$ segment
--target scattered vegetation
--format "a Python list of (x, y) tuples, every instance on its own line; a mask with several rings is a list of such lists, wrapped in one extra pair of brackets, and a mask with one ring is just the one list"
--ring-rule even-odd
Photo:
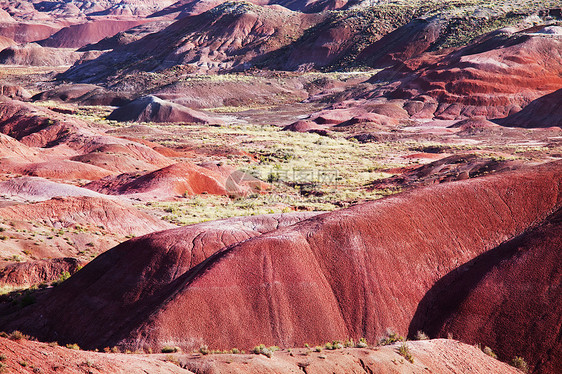
[(522, 357), (518, 356), (515, 356), (511, 362), (511, 365), (525, 373), (528, 373), (529, 371), (529, 367), (526, 361)]
[(75, 344), (66, 344), (66, 348), (74, 350), (80, 350), (80, 348), (78, 344), (74, 343)]
[(199, 349), (199, 352), (204, 355), (208, 355), (210, 353), (209, 349), (207, 345), (201, 345)]
[(490, 347), (486, 346), (481, 350), (485, 353), (485, 354), (495, 359), (497, 359), (497, 356)]
[(180, 350), (179, 347), (173, 346), (164, 346), (161, 350), (162, 353), (175, 353), (179, 351)]
[(67, 271), (62, 272), (59, 277), (56, 281), (52, 282), (52, 286), (57, 286), (64, 282), (65, 281), (70, 278), (71, 274)]
[(416, 340), (428, 340), (430, 339), (428, 335), (426, 335), (423, 331), (419, 330), (416, 334)]
[(29, 338), (29, 336), (22, 333), (21, 331), (15, 330), (8, 335), (9, 339), (15, 341), (24, 340), (28, 340)]
[(408, 346), (406, 343), (402, 343), (398, 348), (398, 353), (411, 363), (414, 363), (414, 358), (410, 351)]
[(365, 338), (360, 338), (356, 345), (357, 348), (368, 348), (369, 345), (368, 344)]
[(178, 358), (172, 355), (168, 355), (165, 357), (165, 361), (172, 363), (178, 366), (180, 366), (180, 363)]
[(264, 345), (265, 344), (261, 344), (257, 346), (252, 350), (252, 353), (257, 354), (262, 354), (269, 358), (271, 358), (272, 357), (274, 352), (280, 349), (276, 346), (269, 347), (269, 348)]
[(344, 348), (344, 345), (339, 341), (335, 341), (331, 342), (327, 342), (325, 345), (325, 349), (328, 350), (333, 350), (340, 349)]
[(405, 341), (405, 338), (394, 332), (388, 329), (386, 337), (383, 338), (379, 341), (379, 345), (383, 346), (393, 344), (397, 342)]

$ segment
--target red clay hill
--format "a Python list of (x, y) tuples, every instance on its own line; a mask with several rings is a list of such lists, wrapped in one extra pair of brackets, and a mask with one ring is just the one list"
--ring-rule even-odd
[[(500, 118), (519, 111), (533, 100), (557, 90), (562, 86), (561, 74), (562, 70), (562, 42), (560, 26), (538, 27), (517, 32), (507, 29), (498, 30), (483, 37), (477, 42), (456, 50), (443, 56), (428, 54), (400, 63), (376, 75), (373, 80), (382, 79), (397, 80), (384, 90), (387, 97), (406, 100), (419, 103), (419, 116), (414, 107), (410, 108), (410, 115), (425, 118), (429, 115), (439, 119), (460, 119), (477, 116), (484, 116), (488, 118)], [(381, 92), (377, 90), (370, 97), (379, 96)], [(428, 105), (433, 107), (428, 110)]]
[[(92, 272), (83, 272), (78, 275), (83, 278), (77, 288), (68, 283), (69, 288), (59, 295), (70, 302), (74, 298), (81, 299), (86, 302), (83, 307), (89, 318), (94, 316), (97, 327), (90, 325), (83, 331), (84, 341), (80, 343), (83, 347), (115, 345), (141, 320), (145, 319), (175, 291), (176, 285), (187, 272), (224, 247), (312, 217), (318, 213), (294, 213), (288, 214), (233, 218), (183, 227), (152, 234), (126, 242), (93, 261), (90, 266)], [(78, 312), (65, 324), (68, 328), (74, 323), (85, 322)], [(98, 303), (87, 296), (95, 289), (101, 292)], [(110, 270), (111, 263), (123, 268), (117, 272)], [(72, 335), (79, 331), (68, 329), (64, 334)], [(98, 283), (86, 286), (89, 290), (79, 288), (91, 282)], [(46, 328), (53, 331), (63, 326), (53, 326)], [(101, 334), (99, 328), (105, 326)], [(51, 306), (57, 308), (56, 302)], [(68, 336), (73, 340), (77, 338)]]
[(421, 303), (409, 332), (413, 334), (418, 330), (423, 330), (434, 336), (445, 336), (449, 334), (468, 343), (479, 343), (492, 347), (501, 359), (509, 361), (516, 356), (521, 356), (528, 362), (532, 373), (559, 373), (562, 367), (562, 343), (560, 339), (560, 318), (562, 311), (562, 210), (560, 208), (540, 225), (478, 257), (447, 275), (436, 284)]
[(508, 126), (530, 128), (541, 128), (555, 126), (562, 127), (562, 88), (552, 93), (541, 97), (533, 101), (522, 110), (498, 121), (502, 125)]
[(253, 193), (264, 193), (272, 188), (271, 186), (248, 174), (231, 167), (213, 163), (201, 165), (197, 165), (187, 162), (181, 162), (143, 175), (133, 174), (123, 174), (113, 177), (108, 177), (89, 183), (85, 187), (104, 194), (126, 196), (144, 200), (164, 200), (184, 196), (203, 194), (228, 195), (235, 196), (246, 196)]
[(208, 114), (194, 110), (185, 106), (161, 99), (153, 95), (149, 95), (137, 99), (114, 110), (106, 119), (120, 121), (170, 123), (172, 122), (189, 123), (216, 124), (223, 124), (224, 122), (217, 118), (214, 118)]
[[(178, 64), (191, 66), (196, 70), (206, 72), (216, 72), (244, 66), (255, 58), (290, 43), (293, 37), (297, 37), (306, 29), (325, 17), (320, 15), (296, 13), (280, 7), (271, 8), (255, 6), (246, 2), (228, 2), (199, 15), (181, 19), (165, 29), (134, 42), (117, 48), (93, 61), (73, 67), (60, 77), (74, 81), (89, 82), (98, 81), (115, 73), (119, 70), (119, 74), (142, 70), (147, 71), (166, 69)], [(128, 66), (124, 71), (120, 66)]]
[[(86, 347), (117, 345), (131, 350), (176, 345), (189, 350), (204, 344), (221, 349), (248, 348), (259, 342), (269, 345), (294, 346), (362, 336), (374, 342), (390, 327), (402, 334), (406, 333), (420, 303), (437, 282), (452, 271), (541, 222), (562, 204), (560, 189), (562, 178), (562, 166), (559, 162), (462, 181), (423, 188), (342, 210), (318, 215), (293, 225), (278, 228), (278, 218), (248, 218), (252, 228), (257, 220), (265, 220), (272, 231), (248, 240), (248, 234), (221, 234), (193, 235), (194, 226), (156, 234), (130, 241), (103, 254), (42, 300), (15, 315), (6, 316), (0, 325), (5, 330), (22, 329), (41, 338), (77, 343)], [(169, 240), (169, 234), (182, 235), (184, 229), (187, 241)], [(193, 252), (194, 246), (205, 249), (199, 256)], [(39, 309), (43, 318), (37, 320), (36, 313)], [(227, 232), (235, 232), (227, 225)]]

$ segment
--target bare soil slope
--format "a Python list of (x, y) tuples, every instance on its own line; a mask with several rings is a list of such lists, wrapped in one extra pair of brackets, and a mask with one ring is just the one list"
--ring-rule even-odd
[(169, 374), (177, 373), (194, 374), (214, 374), (229, 373), (252, 374), (274, 372), (280, 374), (296, 373), (304, 371), (310, 374), (332, 373), (339, 374), (370, 372), (382, 374), (414, 374), (429, 370), (437, 374), (516, 374), (520, 372), (513, 367), (493, 359), (474, 347), (453, 341), (443, 340), (412, 342), (408, 343), (411, 351), (415, 358), (413, 364), (406, 361), (398, 354), (396, 345), (372, 349), (346, 349), (306, 355), (304, 349), (296, 349), (294, 355), (286, 352), (277, 352), (273, 358), (267, 358), (263, 355), (233, 354), (210, 355), (206, 356), (179, 354), (171, 355), (117, 354), (97, 353), (73, 350), (22, 339), (17, 341), (0, 338), (0, 349), (6, 357), (3, 363), (10, 372), (19, 373), (29, 373), (28, 369), (47, 372), (62, 371), (69, 374), (80, 373), (140, 373)]

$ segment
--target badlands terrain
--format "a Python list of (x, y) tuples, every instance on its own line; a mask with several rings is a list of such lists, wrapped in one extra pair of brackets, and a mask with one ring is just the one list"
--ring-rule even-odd
[(558, 0), (430, 0), (426, 1), (332, 0), (287, 1), (153, 0), (62, 1), (0, 0), (0, 373), (514, 373), (562, 374), (562, 3)]

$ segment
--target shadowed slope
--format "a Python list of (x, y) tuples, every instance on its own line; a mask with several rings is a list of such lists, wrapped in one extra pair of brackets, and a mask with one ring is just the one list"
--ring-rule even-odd
[(449, 334), (468, 343), (480, 343), (489, 346), (504, 360), (510, 360), (516, 356), (522, 356), (530, 364), (531, 372), (557, 374), (562, 367), (561, 317), (562, 313), (562, 210), (559, 209), (541, 225), (459, 267), (439, 281), (428, 293), (421, 303), (410, 327), (410, 335), (420, 329), (432, 335), (443, 336)]
[(188, 65), (203, 72), (212, 71), (229, 70), (236, 67), (242, 67), (257, 56), (290, 43), (293, 36), (298, 35), (323, 17), (318, 15), (305, 15), (280, 8), (270, 9), (257, 6), (244, 2), (228, 2), (197, 16), (183, 18), (161, 31), (147, 36), (135, 42), (119, 47), (95, 60), (80, 65), (76, 65), (60, 76), (64, 79), (85, 82), (98, 81), (114, 74), (119, 70), (119, 74), (141, 71), (163, 70), (179, 64)]
[(57, 150), (62, 148), (60, 157), (75, 156), (75, 161), (84, 161), (78, 158), (88, 155), (98, 156), (102, 153), (108, 156), (118, 152), (125, 154), (146, 165), (146, 169), (155, 169), (172, 164), (171, 160), (148, 147), (140, 143), (111, 136), (104, 134), (106, 128), (102, 125), (90, 123), (23, 102), (0, 97), (0, 131), (16, 139), (27, 146), (34, 147), (51, 148), (56, 155)]
[(562, 88), (550, 94), (542, 97), (541, 97), (533, 101), (522, 110), (505, 118), (498, 120), (499, 123), (505, 126), (510, 126), (530, 128), (541, 128), (553, 126), (562, 127)]

